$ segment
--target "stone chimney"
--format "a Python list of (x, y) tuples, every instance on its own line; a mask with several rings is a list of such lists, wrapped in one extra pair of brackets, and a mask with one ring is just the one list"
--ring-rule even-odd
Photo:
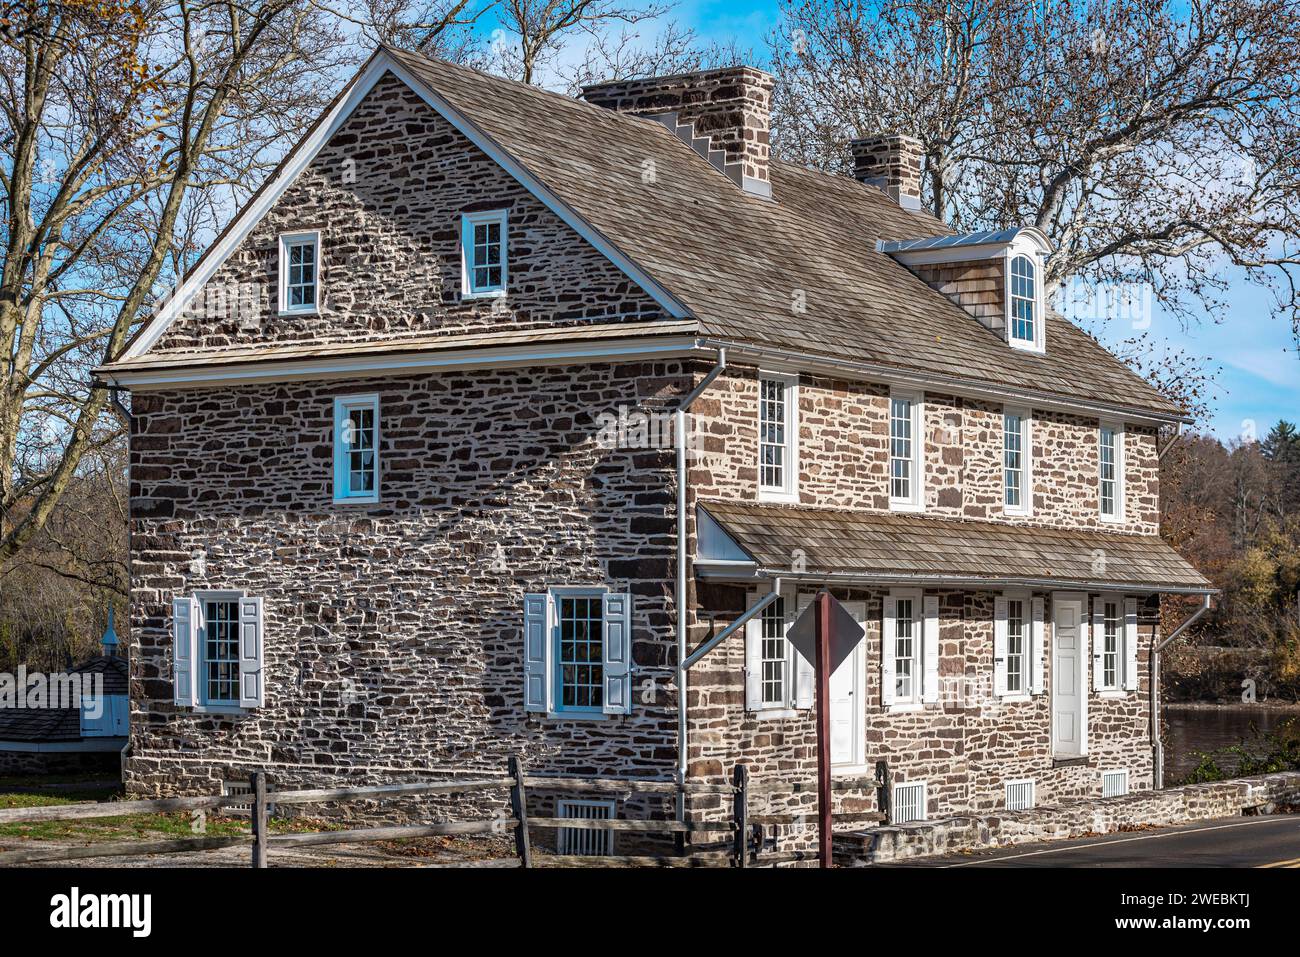
[(659, 121), (747, 192), (764, 197), (770, 196), (769, 158), (770, 111), (774, 77), (751, 67), (738, 66), (686, 74), (602, 83), (584, 87), (581, 96), (593, 104), (625, 113), (649, 117)]
[(903, 135), (885, 135), (850, 141), (850, 148), (854, 162), (854, 175), (861, 183), (879, 188), (905, 209), (921, 210), (922, 145), (918, 139)]

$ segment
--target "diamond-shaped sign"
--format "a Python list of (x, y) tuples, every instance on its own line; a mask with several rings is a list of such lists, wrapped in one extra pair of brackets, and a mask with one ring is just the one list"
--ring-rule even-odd
[[(849, 655), (865, 635), (865, 631), (848, 610), (831, 595), (829, 648), (832, 674)], [(787, 636), (798, 652), (815, 668), (816, 664), (816, 615), (819, 602), (815, 599), (803, 611), (789, 629)]]

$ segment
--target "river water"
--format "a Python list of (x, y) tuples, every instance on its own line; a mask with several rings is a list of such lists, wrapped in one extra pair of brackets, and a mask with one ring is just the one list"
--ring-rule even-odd
[[(1171, 704), (1165, 707), (1165, 747), (1166, 761), (1165, 784), (1171, 786), (1181, 783), (1199, 762), (1198, 752), (1212, 751), (1240, 743), (1256, 741), (1256, 731), (1263, 735), (1293, 717), (1300, 723), (1300, 711), (1279, 709), (1249, 708), (1238, 706), (1186, 708)], [(1236, 771), (1236, 762), (1233, 757), (1220, 755), (1217, 759), (1220, 768), (1229, 773)]]

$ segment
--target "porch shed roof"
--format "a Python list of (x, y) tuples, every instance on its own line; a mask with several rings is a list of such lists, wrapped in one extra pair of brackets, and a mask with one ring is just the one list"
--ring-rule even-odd
[(849, 511), (713, 501), (699, 503), (757, 566), (758, 571), (785, 577), (887, 583), (948, 583), (960, 587), (1023, 585), (1033, 587), (1108, 589), (1148, 592), (1213, 593), (1214, 586), (1159, 537), (1098, 530), (1051, 528), (1020, 523), (952, 520), (913, 514)]

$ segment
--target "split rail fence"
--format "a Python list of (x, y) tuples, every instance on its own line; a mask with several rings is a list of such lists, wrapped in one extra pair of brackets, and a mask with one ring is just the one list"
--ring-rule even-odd
[[(526, 774), (521, 760), (511, 757), (507, 776), (472, 779), (431, 781), (375, 786), (269, 791), (265, 773), (251, 775), (249, 793), (0, 809), (0, 824), (113, 818), (137, 814), (250, 809), (251, 833), (148, 841), (111, 841), (75, 847), (32, 846), (0, 853), (0, 866), (195, 852), (249, 846), (253, 868), (267, 868), (271, 850), (414, 839), (438, 836), (513, 835), (513, 856), (430, 863), (425, 867), (761, 867), (817, 859), (817, 852), (772, 850), (771, 827), (805, 821), (800, 815), (751, 814), (751, 796), (785, 794), (800, 790), (787, 785), (751, 786), (747, 766), (736, 765), (731, 784), (649, 781), (581, 776), (567, 777)], [(481, 793), (508, 790), (511, 816), (314, 832), (270, 834), (268, 808)], [(709, 821), (529, 816), (527, 809), (530, 790), (588, 794), (661, 794), (679, 799), (692, 793), (731, 797), (731, 813), (728, 819)], [(661, 853), (622, 855), (539, 854), (532, 849), (532, 830), (584, 829), (674, 836), (674, 847)], [(836, 788), (876, 787), (875, 779), (837, 780)], [(850, 815), (853, 821), (881, 820), (882, 814)]]

